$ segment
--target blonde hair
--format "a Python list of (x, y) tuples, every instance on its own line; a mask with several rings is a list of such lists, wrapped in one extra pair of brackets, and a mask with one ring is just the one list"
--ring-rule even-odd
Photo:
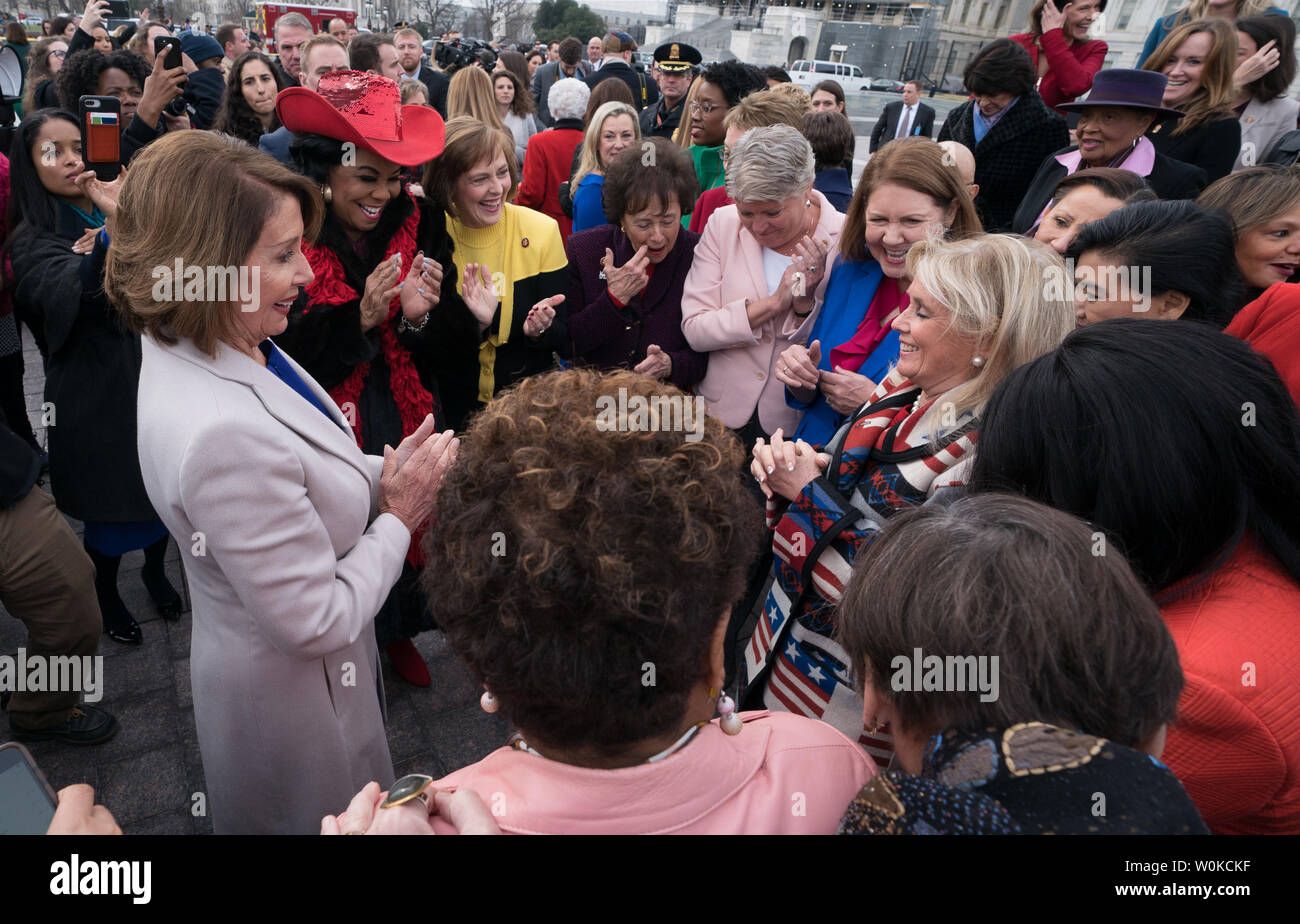
[(1211, 36), (1211, 46), (1201, 73), (1200, 86), (1186, 101), (1173, 107), (1185, 113), (1172, 128), (1172, 135), (1177, 136), (1210, 121), (1237, 117), (1232, 109), (1233, 93), (1233, 77), (1237, 65), (1236, 52), (1237, 40), (1235, 28), (1231, 22), (1215, 19), (1200, 19), (1185, 23), (1172, 30), (1143, 64), (1142, 69), (1161, 72), (1179, 47), (1194, 34), (1205, 32)]
[[(131, 329), (165, 344), (184, 339), (209, 356), (215, 355), (218, 341), (232, 342), (238, 329), (240, 306), (235, 292), (227, 302), (196, 302), (155, 298), (156, 267), (171, 268), (178, 259), (184, 267), (240, 267), (245, 265), (264, 228), (279, 203), (278, 193), (294, 197), (300, 206), (306, 238), (315, 238), (324, 216), (324, 204), (314, 183), (235, 137), (196, 130), (163, 134), (135, 157), (124, 177), (118, 203), (113, 240), (106, 259), (104, 289)], [(182, 189), (203, 211), (206, 221), (195, 222), (190, 210), (174, 208), (175, 189)]]
[(326, 32), (311, 37), (304, 43), (300, 52), (301, 71), (305, 74), (308, 70), (308, 61), (314, 51), (324, 46), (330, 46), (335, 47), (344, 52), (346, 57), (346, 46), (332, 35)]
[(478, 120), (495, 129), (506, 131), (506, 127), (497, 112), (492, 80), (482, 68), (474, 66), (460, 68), (452, 77), (448, 88), (446, 104), (449, 119), (467, 116)]
[(672, 136), (672, 142), (684, 149), (691, 147), (692, 143), (690, 134), (691, 106), (695, 99), (699, 88), (704, 82), (697, 76), (692, 82), (683, 105), (683, 111), (679, 123)]
[(608, 165), (602, 165), (599, 161), (599, 138), (605, 122), (611, 117), (618, 115), (629, 115), (633, 123), (635, 138), (639, 141), (641, 137), (638, 115), (633, 107), (619, 101), (612, 101), (601, 105), (595, 112), (586, 129), (582, 146), (579, 166), (570, 182), (571, 189), (576, 190), (582, 179), (591, 174), (603, 174)]
[(950, 331), (979, 341), (980, 367), (971, 366), (972, 376), (944, 394), (944, 401), (935, 403), (931, 415), (942, 409), (958, 418), (967, 412), (978, 416), (1001, 381), (1016, 368), (1056, 348), (1076, 324), (1073, 280), (1068, 279), (1064, 260), (1050, 248), (1028, 238), (1007, 234), (979, 234), (956, 240), (926, 240), (912, 245), (907, 257), (907, 273), (950, 312)]
[(788, 98), (801, 108), (801, 117), (811, 111), (812, 101), (810, 93), (800, 86), (793, 83), (777, 83), (766, 91), (759, 91), (771, 93), (779, 97)]
[(723, 121), (724, 129), (738, 127), (746, 130), (780, 124), (788, 125), (802, 132), (804, 118), (811, 108), (811, 97), (804, 93), (806, 104), (793, 95), (784, 91), (778, 92), (781, 87), (790, 87), (794, 84), (779, 84), (772, 89), (755, 92), (744, 97), (734, 106), (729, 109)]
[(468, 116), (451, 117), (446, 123), (443, 153), (427, 164), (423, 177), (423, 184), (426, 195), (434, 199), (452, 216), (458, 218), (454, 200), (455, 187), (459, 179), (481, 162), (494, 161), (498, 152), (504, 156), (510, 172), (511, 185), (505, 197), (507, 201), (513, 200), (519, 184), (519, 172), (513, 137), (508, 130), (491, 126)]

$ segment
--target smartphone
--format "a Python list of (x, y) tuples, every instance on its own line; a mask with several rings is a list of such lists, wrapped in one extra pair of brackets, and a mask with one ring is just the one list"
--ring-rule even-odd
[(79, 100), (79, 123), (81, 127), (83, 160), (86, 169), (95, 171), (98, 179), (108, 181), (116, 179), (120, 172), (120, 141), (121, 137), (120, 102), (117, 98), (106, 96), (82, 96)]
[(134, 18), (131, 10), (131, 6), (128, 0), (108, 0), (108, 9), (106, 12), (106, 18), (111, 19), (121, 19), (130, 20)]
[(154, 47), (155, 55), (163, 53), (163, 49), (166, 48), (166, 56), (164, 60), (164, 65), (167, 69), (171, 69), (183, 66), (181, 41), (173, 36), (155, 36), (154, 41)]
[(44, 835), (53, 819), (58, 800), (57, 795), (37, 766), (26, 748), (17, 742), (0, 745), (0, 835)]

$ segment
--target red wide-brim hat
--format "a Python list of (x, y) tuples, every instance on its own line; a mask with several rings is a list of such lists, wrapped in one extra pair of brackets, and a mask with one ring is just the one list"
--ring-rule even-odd
[(401, 105), (398, 85), (390, 79), (367, 72), (353, 71), (335, 71), (322, 76), (317, 93), (302, 87), (287, 88), (277, 95), (276, 110), (283, 125), (296, 134), (316, 134), (342, 142), (351, 142), (398, 165), (416, 166), (437, 157), (444, 149), (445, 129), (443, 119), (434, 109), (416, 105)]

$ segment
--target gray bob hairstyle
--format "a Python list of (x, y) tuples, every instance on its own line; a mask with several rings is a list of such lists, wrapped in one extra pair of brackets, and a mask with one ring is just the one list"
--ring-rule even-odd
[(777, 201), (804, 194), (812, 185), (815, 174), (815, 160), (811, 145), (799, 131), (787, 125), (782, 124), (751, 129), (730, 149), (726, 170), (726, 187), (728, 195), (737, 202)]

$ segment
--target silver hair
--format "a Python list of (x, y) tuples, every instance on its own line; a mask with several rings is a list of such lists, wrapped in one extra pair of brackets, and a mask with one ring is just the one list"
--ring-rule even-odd
[(778, 201), (802, 194), (811, 186), (815, 175), (815, 158), (810, 144), (799, 131), (787, 125), (774, 125), (748, 130), (730, 150), (726, 172), (726, 187), (728, 195), (737, 202)]
[(557, 119), (583, 119), (590, 94), (590, 88), (584, 81), (574, 78), (563, 78), (552, 85), (547, 96), (547, 102), (550, 113)]
[(274, 31), (278, 31), (281, 26), (290, 27), (295, 27), (305, 29), (310, 33), (314, 33), (315, 29), (310, 20), (305, 16), (299, 13), (293, 12), (277, 18)]

